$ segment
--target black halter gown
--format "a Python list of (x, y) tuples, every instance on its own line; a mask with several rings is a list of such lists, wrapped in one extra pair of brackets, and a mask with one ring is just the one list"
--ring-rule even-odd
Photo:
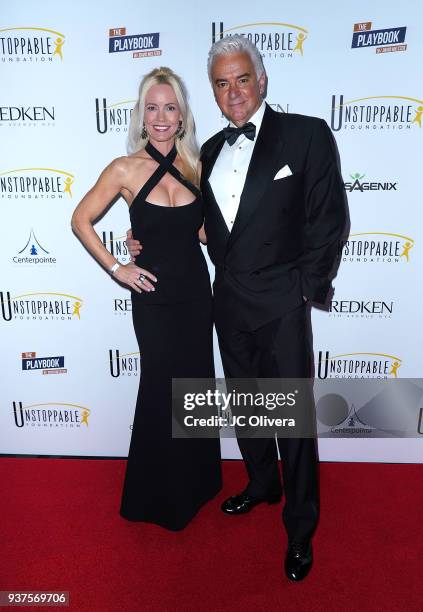
[[(176, 147), (165, 157), (148, 142), (146, 150), (159, 166), (134, 199), (129, 209), (133, 235), (144, 246), (136, 261), (137, 265), (153, 273), (158, 278), (155, 292), (132, 293), (133, 322), (141, 356), (141, 375), (120, 510), (120, 515), (129, 520), (151, 522), (172, 530), (183, 529), (204, 503), (216, 495), (221, 487), (220, 448), (218, 439), (172, 439), (171, 404), (172, 378), (214, 378), (212, 327), (212, 300), (208, 269), (198, 239), (198, 231), (203, 221), (203, 205), (200, 191), (182, 176), (173, 164), (176, 156)], [(195, 197), (194, 202), (175, 207), (155, 205), (147, 201), (148, 194), (167, 172), (190, 190)]]

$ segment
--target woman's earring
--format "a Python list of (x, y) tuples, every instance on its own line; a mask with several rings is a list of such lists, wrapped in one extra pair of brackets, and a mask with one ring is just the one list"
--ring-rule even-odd
[(181, 140), (185, 135), (185, 130), (182, 126), (182, 122), (180, 119), (179, 124), (179, 125), (176, 131), (176, 134), (179, 140)]
[(143, 139), (147, 139), (148, 134), (144, 123), (143, 122), (143, 126), (141, 132), (141, 138)]

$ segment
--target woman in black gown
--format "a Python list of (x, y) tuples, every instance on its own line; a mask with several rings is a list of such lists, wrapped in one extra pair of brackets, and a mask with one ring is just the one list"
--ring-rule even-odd
[[(210, 280), (206, 263), (199, 242), (203, 220), (203, 206), (198, 184), (198, 152), (194, 137), (194, 124), (181, 80), (168, 67), (152, 70), (141, 82), (138, 102), (132, 114), (129, 142), (134, 154), (115, 160), (105, 169), (96, 184), (75, 209), (71, 225), (87, 248), (117, 279), (131, 287), (133, 322), (141, 356), (141, 375), (120, 510), (120, 515), (129, 520), (151, 522), (172, 530), (183, 529), (204, 503), (216, 495), (221, 487), (219, 439), (172, 439), (172, 378), (213, 378), (212, 312)], [(104, 247), (91, 225), (119, 191), (128, 202), (133, 235), (146, 247), (132, 264), (120, 265)]]

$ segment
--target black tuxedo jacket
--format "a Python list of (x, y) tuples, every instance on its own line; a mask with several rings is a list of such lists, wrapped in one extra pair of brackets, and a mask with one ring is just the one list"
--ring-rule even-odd
[[(201, 187), (205, 204), (205, 226), (209, 255), (216, 268), (214, 291), (216, 319), (234, 325), (239, 329), (256, 329), (301, 304), (304, 296), (315, 302), (324, 304), (331, 286), (331, 272), (337, 259), (338, 247), (346, 222), (345, 198), (342, 181), (337, 164), (336, 146), (327, 124), (321, 119), (299, 115), (277, 113), (267, 105), (257, 137), (233, 227), (229, 232), (208, 180), (224, 142), (223, 130), (216, 134), (203, 145), (201, 153), (202, 165)], [(291, 176), (274, 180), (276, 173), (287, 164), (292, 172)]]

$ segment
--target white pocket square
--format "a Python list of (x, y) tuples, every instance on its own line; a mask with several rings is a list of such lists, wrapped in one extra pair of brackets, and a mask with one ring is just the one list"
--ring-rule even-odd
[(280, 169), (274, 177), (273, 181), (274, 180), (276, 180), (287, 177), (292, 175), (292, 172), (288, 165), (286, 165)]

